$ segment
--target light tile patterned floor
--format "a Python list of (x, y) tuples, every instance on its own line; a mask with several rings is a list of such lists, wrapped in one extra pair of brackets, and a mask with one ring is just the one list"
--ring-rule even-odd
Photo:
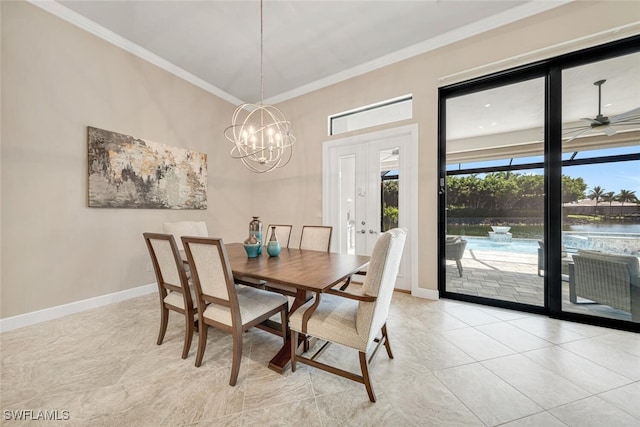
[[(202, 367), (193, 367), (197, 336), (187, 360), (180, 359), (183, 334), (182, 318), (172, 312), (165, 342), (159, 347), (155, 343), (159, 319), (157, 295), (150, 295), (0, 334), (2, 425), (125, 426), (261, 426), (280, 425), (331, 426), (342, 425), (399, 426), (640, 426), (640, 338), (638, 334), (567, 322), (534, 315), (445, 300), (431, 301), (396, 293), (389, 319), (389, 333), (395, 357), (392, 361), (381, 350), (371, 368), (378, 403), (370, 404), (364, 386), (302, 365), (295, 373), (276, 374), (265, 366), (281, 344), (281, 339), (256, 329), (244, 335), (244, 355), (237, 386), (229, 387), (231, 336), (212, 329)], [(70, 420), (56, 422), (7, 420), (7, 410), (68, 411)], [(331, 346), (323, 357), (349, 369), (357, 369), (357, 355), (338, 346)]]

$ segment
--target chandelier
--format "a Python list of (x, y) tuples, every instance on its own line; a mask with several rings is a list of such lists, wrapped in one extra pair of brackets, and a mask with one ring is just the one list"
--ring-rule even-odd
[(238, 106), (232, 115), (232, 124), (225, 129), (225, 137), (234, 144), (230, 152), (231, 158), (240, 159), (247, 168), (253, 172), (260, 173), (268, 172), (284, 166), (290, 161), (292, 153), (292, 147), (296, 140), (295, 136), (291, 132), (291, 124), (280, 110), (272, 105), (264, 105), (263, 100), (263, 4), (260, 0), (260, 104), (244, 103)]

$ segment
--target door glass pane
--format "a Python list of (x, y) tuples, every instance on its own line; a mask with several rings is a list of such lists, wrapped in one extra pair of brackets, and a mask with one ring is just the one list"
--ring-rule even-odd
[(544, 306), (544, 270), (542, 265), (544, 218), (543, 138), (544, 112), (544, 79), (538, 78), (454, 98), (447, 99), (446, 110), (446, 159), (447, 167), (446, 190), (446, 291), (456, 293), (539, 306)]
[(345, 226), (337, 228), (342, 231), (339, 236), (339, 252), (343, 252), (355, 254), (355, 231), (356, 205), (355, 201), (356, 195), (356, 179), (355, 175), (356, 157), (352, 155), (339, 158), (339, 172), (340, 212), (339, 217)]
[(399, 158), (400, 152), (399, 148), (380, 151), (380, 165), (381, 211), (380, 231), (384, 232), (398, 227), (399, 209), (398, 201), (400, 180), (399, 179)]
[(563, 189), (562, 284), (563, 294), (562, 309), (566, 311), (622, 320), (640, 321), (640, 295), (632, 291), (640, 282), (638, 262), (640, 255), (640, 210), (638, 200), (640, 193), (640, 99), (640, 53), (636, 53), (565, 70), (562, 75), (563, 153)]

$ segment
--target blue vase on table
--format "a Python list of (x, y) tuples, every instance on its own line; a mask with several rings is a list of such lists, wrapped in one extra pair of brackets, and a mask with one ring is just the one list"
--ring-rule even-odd
[(269, 241), (267, 244), (267, 252), (270, 256), (275, 257), (279, 255), (281, 251), (281, 246), (278, 240), (276, 235), (275, 226), (272, 226), (271, 236)]
[(255, 215), (249, 225), (249, 233), (250, 237), (253, 236), (258, 240), (259, 244), (258, 254), (262, 254), (262, 245), (264, 244), (262, 230), (262, 222)]
[(244, 248), (247, 254), (248, 259), (249, 258), (254, 258), (258, 256), (259, 254), (259, 250), (262, 246), (260, 242), (256, 239), (256, 237), (252, 235), (249, 238), (244, 241)]

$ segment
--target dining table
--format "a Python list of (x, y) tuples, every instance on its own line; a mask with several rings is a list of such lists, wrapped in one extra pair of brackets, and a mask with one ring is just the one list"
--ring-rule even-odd
[[(342, 283), (354, 274), (365, 269), (371, 257), (360, 255), (289, 248), (283, 248), (278, 256), (270, 257), (264, 249), (257, 257), (249, 258), (242, 243), (224, 244), (234, 278), (250, 278), (269, 283), (284, 285), (296, 290), (296, 295), (290, 309), (290, 314), (316, 294), (326, 292), (338, 284)], [(289, 337), (287, 341), (269, 363), (269, 368), (282, 374), (290, 362), (291, 354)]]

